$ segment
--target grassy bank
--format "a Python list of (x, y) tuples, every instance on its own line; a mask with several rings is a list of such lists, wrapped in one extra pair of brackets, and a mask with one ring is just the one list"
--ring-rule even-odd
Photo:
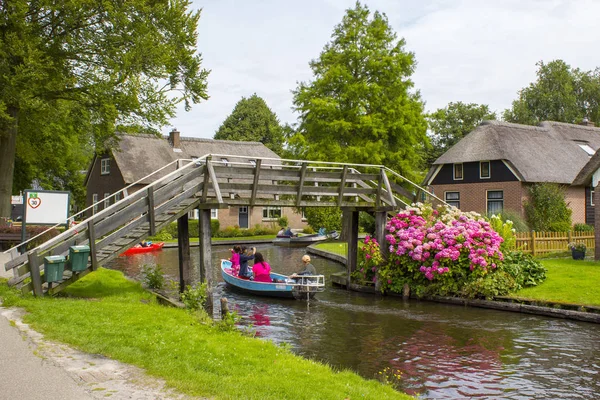
[(513, 295), (516, 297), (586, 305), (591, 305), (600, 306), (600, 263), (590, 261), (586, 261), (567, 259), (554, 259), (550, 260), (540, 260), (547, 270), (547, 280), (538, 286), (523, 289)]
[[(223, 237), (211, 237), (211, 241), (215, 242), (222, 241), (239, 241), (240, 243), (249, 242), (255, 240), (270, 240), (275, 239), (276, 235), (254, 235), (256, 236), (238, 237), (229, 237), (231, 238)], [(178, 243), (178, 239), (171, 239), (169, 240), (152, 240), (157, 242), (162, 241), (166, 243)], [(195, 237), (190, 238), (190, 243), (198, 243), (200, 238)]]
[(24, 320), (48, 338), (66, 343), (83, 351), (102, 355), (143, 368), (151, 375), (164, 379), (168, 385), (185, 394), (220, 399), (394, 399), (406, 399), (411, 398), (373, 380), (366, 380), (349, 371), (336, 372), (329, 367), (294, 355), (288, 350), (263, 340), (247, 337), (236, 331), (224, 331), (214, 326), (201, 323), (199, 317), (187, 311), (161, 306), (137, 283), (126, 280), (120, 272), (101, 269), (69, 287), (65, 292), (71, 297), (47, 298), (23, 297), (7, 287), (5, 282), (0, 283), (0, 294), (5, 306), (24, 307), (28, 312)]

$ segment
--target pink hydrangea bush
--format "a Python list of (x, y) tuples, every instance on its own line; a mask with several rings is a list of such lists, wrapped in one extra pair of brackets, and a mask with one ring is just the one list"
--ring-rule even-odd
[(357, 270), (352, 273), (351, 276), (354, 282), (365, 285), (370, 285), (375, 284), (378, 271), (379, 268), (384, 261), (380, 250), (380, 246), (376, 239), (367, 235), (364, 241), (363, 246), (358, 249), (358, 258), (359, 262), (357, 266)]
[(503, 239), (482, 217), (475, 213), (464, 213), (453, 207), (441, 207), (435, 210), (429, 205), (417, 204), (399, 213), (388, 222), (386, 240), (390, 253), (389, 262), (380, 269), (381, 289), (400, 292), (405, 282), (422, 294), (455, 295), (460, 294), (462, 287), (468, 282), (493, 273), (503, 259), (503, 255), (500, 249)]

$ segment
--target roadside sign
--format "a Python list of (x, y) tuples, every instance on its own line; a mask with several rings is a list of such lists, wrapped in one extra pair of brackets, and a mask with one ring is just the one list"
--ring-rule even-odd
[(23, 196), (11, 196), (11, 203), (12, 205), (16, 205), (23, 204)]
[(68, 219), (70, 192), (28, 190), (24, 192), (23, 200), (25, 205), (25, 221), (29, 224), (45, 225), (66, 224)]

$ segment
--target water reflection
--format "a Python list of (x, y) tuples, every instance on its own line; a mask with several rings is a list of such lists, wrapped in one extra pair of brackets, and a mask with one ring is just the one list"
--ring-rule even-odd
[[(222, 296), (228, 297), (230, 307), (242, 317), (243, 328), (251, 327), (259, 336), (273, 341), (290, 343), (296, 352), (304, 356), (326, 362), (336, 368), (354, 370), (366, 378), (372, 378), (387, 367), (402, 371), (401, 390), (427, 398), (455, 399), (476, 397), (505, 399), (548, 398), (590, 399), (598, 398), (600, 391), (600, 330), (597, 325), (521, 314), (422, 302), (404, 302), (396, 298), (376, 297), (330, 288), (310, 302), (252, 297), (236, 293), (220, 282), (215, 289), (215, 302)], [(144, 263), (160, 263), (167, 275), (178, 280), (177, 249), (166, 249), (159, 253), (120, 257), (112, 266), (135, 277)], [(278, 248), (271, 246), (257, 246), (275, 271), (287, 274), (300, 270), (303, 249)], [(343, 269), (337, 264), (313, 256), (313, 262), (318, 272), (327, 275)], [(213, 276), (221, 281), (217, 260), (230, 256), (227, 246), (213, 247)], [(192, 247), (192, 262), (198, 265), (198, 252)], [(197, 279), (196, 267), (192, 277)]]

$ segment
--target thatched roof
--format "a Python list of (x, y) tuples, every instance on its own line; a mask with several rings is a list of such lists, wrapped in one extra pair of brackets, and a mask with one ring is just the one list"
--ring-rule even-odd
[(537, 126), (530, 126), (497, 121), (485, 121), (466, 136), (434, 162), (433, 171), (436, 165), (445, 164), (472, 162), (484, 160), (505, 160), (511, 165), (522, 180), (526, 182), (552, 182), (564, 184), (572, 184), (578, 174), (590, 160), (590, 156), (579, 144), (587, 144), (595, 153), (600, 147), (600, 129), (595, 127), (546, 121)]
[[(216, 154), (248, 156), (244, 159), (236, 159), (235, 162), (243, 162), (258, 157), (279, 158), (279, 156), (259, 142), (244, 142), (198, 138), (180, 137), (180, 152), (173, 148), (170, 144), (167, 136), (161, 138), (153, 135), (142, 134), (134, 135), (125, 134), (120, 136), (118, 148), (113, 151), (113, 156), (118, 165), (126, 184), (133, 183), (154, 171), (177, 159), (189, 159), (203, 156), (207, 154)], [(175, 168), (163, 170), (144, 183), (149, 183), (173, 171)], [(221, 160), (218, 156), (214, 160)]]

